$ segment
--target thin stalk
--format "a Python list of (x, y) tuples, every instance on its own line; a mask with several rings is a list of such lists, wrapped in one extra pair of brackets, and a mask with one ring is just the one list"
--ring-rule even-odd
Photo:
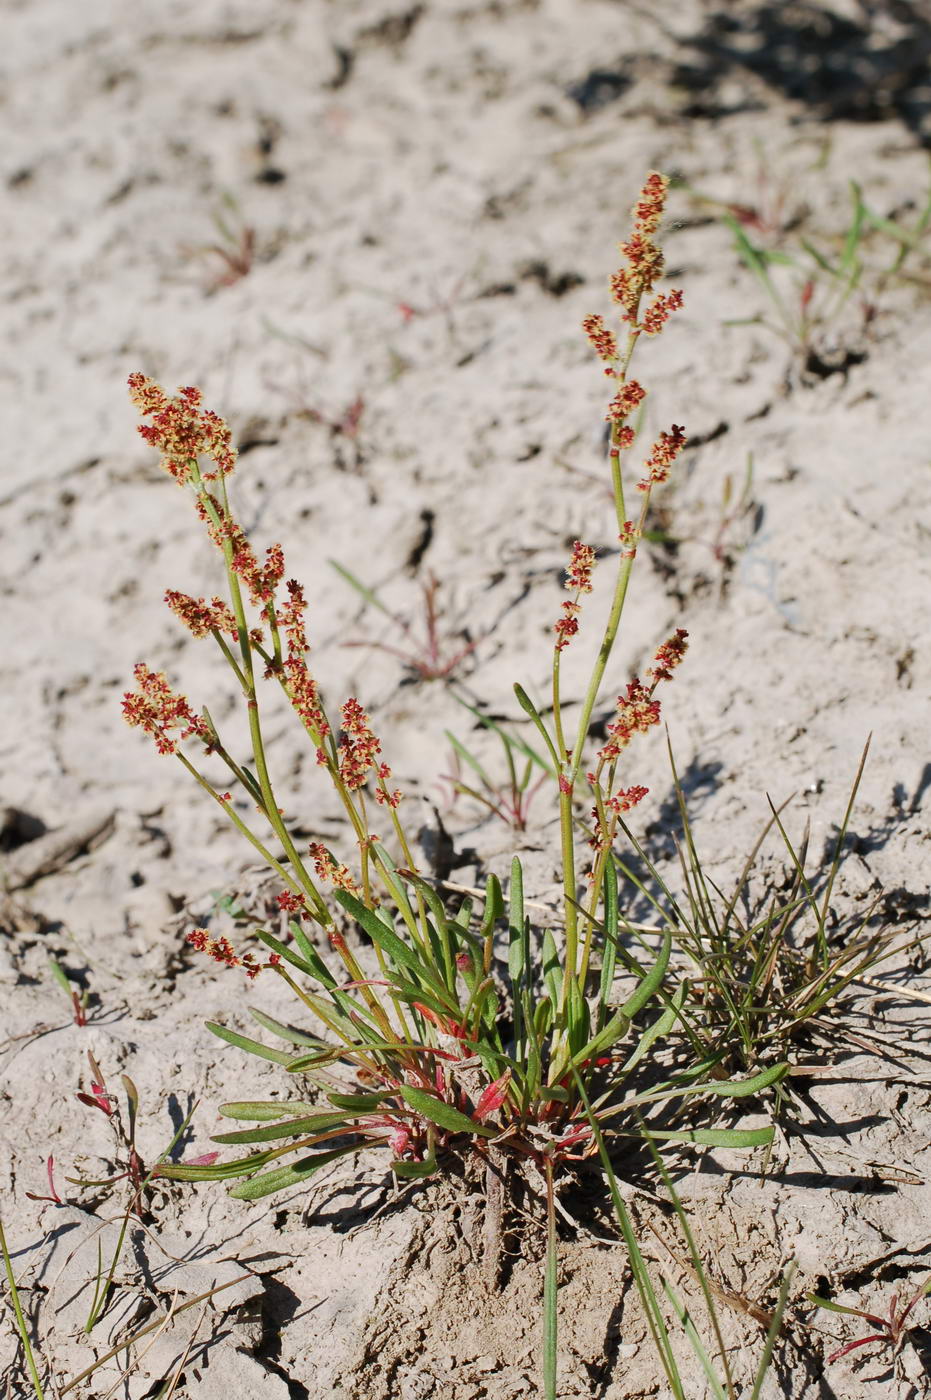
[(44, 1392), (39, 1377), (20, 1300), (1, 1218), (0, 1221), (0, 1251), (3, 1255), (4, 1265), (17, 1327), (37, 1400), (44, 1400)]
[(547, 1242), (544, 1284), (544, 1400), (557, 1400), (558, 1264), (555, 1216), (555, 1202), (552, 1158), (547, 1154), (545, 1161), (547, 1216)]

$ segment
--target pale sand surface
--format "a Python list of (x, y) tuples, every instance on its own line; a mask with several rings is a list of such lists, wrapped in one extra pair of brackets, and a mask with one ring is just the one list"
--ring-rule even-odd
[[(244, 452), (234, 482), (241, 517), (261, 547), (277, 539), (308, 592), (315, 665), (329, 698), (355, 694), (369, 707), (428, 848), (438, 807), (458, 853), (452, 878), (468, 885), (508, 870), (514, 838), (464, 799), (450, 803), (448, 728), (497, 763), (495, 750), (442, 683), (414, 685), (395, 656), (341, 642), (395, 637), (330, 566), (335, 558), (416, 619), (425, 578), (436, 575), (454, 649), (478, 639), (459, 673), (463, 693), (516, 723), (512, 681), (544, 694), (562, 570), (573, 538), (616, 548), (600, 438), (606, 385), (578, 327), (585, 312), (608, 310), (606, 283), (643, 174), (658, 167), (720, 202), (780, 204), (787, 247), (846, 229), (852, 178), (878, 214), (914, 220), (928, 193), (928, 10), (920, 5), (625, 4), (598, 0), (459, 0), (127, 4), (7, 0), (3, 7), (2, 400), (2, 786), (9, 883), (37, 874), (35, 838), (76, 824), (71, 856), (11, 894), (0, 931), (4, 1177), (0, 1203), (43, 1351), (64, 1383), (160, 1301), (192, 1297), (249, 1260), (256, 1280), (179, 1319), (123, 1383), (115, 1361), (72, 1394), (154, 1396), (199, 1324), (176, 1399), (503, 1400), (538, 1393), (541, 1264), (534, 1230), (500, 1300), (481, 1297), (465, 1208), (427, 1191), (372, 1220), (388, 1189), (377, 1160), (354, 1182), (345, 1163), (311, 1193), (245, 1207), (214, 1186), (170, 1191), (120, 1267), (121, 1302), (89, 1340), (82, 1331), (98, 1240), (123, 1198), (68, 1185), (66, 1208), (39, 1205), (49, 1153), (58, 1175), (106, 1176), (112, 1148), (105, 1119), (76, 1102), (90, 1048), (113, 1085), (127, 1072), (141, 1090), (140, 1145), (151, 1159), (199, 1099), (186, 1154), (208, 1150), (217, 1101), (278, 1092), (279, 1070), (222, 1049), (201, 1023), (210, 1015), (246, 1028), (245, 1001), (291, 1014), (270, 978), (251, 989), (185, 951), (182, 933), (225, 891), (256, 899), (247, 849), (179, 769), (121, 723), (118, 698), (143, 657), (230, 724), (235, 697), (210, 649), (182, 632), (160, 601), (166, 586), (211, 595), (220, 577), (188, 506), (137, 434), (124, 380), (136, 368), (173, 387), (194, 382), (231, 422)], [(688, 627), (692, 646), (664, 707), (711, 876), (732, 882), (774, 800), (797, 793), (788, 824), (820, 854), (840, 819), (866, 736), (873, 738), (837, 895), (849, 918), (885, 888), (887, 916), (920, 933), (929, 912), (928, 739), (931, 486), (928, 260), (883, 290), (868, 328), (856, 295), (819, 339), (820, 373), (763, 325), (727, 324), (770, 311), (712, 208), (676, 190), (665, 247), (686, 310), (640, 358), (652, 430), (683, 422), (694, 443), (662, 498), (662, 526), (682, 542), (642, 559), (605, 703), (675, 625)], [(858, 1015), (892, 1047), (886, 1057), (863, 1050), (807, 1086), (805, 1132), (783, 1143), (768, 1181), (739, 1154), (716, 1153), (682, 1181), (721, 1283), (769, 1301), (785, 1259), (799, 1260), (795, 1297), (828, 1281), (839, 1298), (876, 1305), (931, 1271), (928, 1003), (877, 996)], [(620, 1248), (599, 1249), (565, 1231), (561, 1396), (664, 1396)], [(918, 1352), (823, 1361), (836, 1342), (796, 1321), (765, 1396), (872, 1398), (931, 1394)], [(288, 716), (271, 706), (270, 753), (295, 828), (340, 846), (337, 810)], [(652, 788), (637, 820), (667, 850), (671, 784), (660, 735), (638, 747), (631, 778)], [(557, 841), (546, 795), (521, 841), (536, 896), (555, 888)], [(220, 287), (215, 215), (256, 237), (249, 275)], [(577, 698), (607, 602), (595, 594), (566, 665), (565, 695)], [(89, 1027), (70, 1026), (48, 956), (85, 978), (94, 995)], [(752, 457), (752, 505), (731, 523), (716, 557), (725, 479), (739, 488)], [(760, 1327), (724, 1310), (741, 1376), (760, 1347)], [(914, 957), (889, 974), (928, 994), (931, 983)], [(8, 1312), (0, 1315), (0, 1360), (10, 1367), (16, 1343)], [(361, 398), (358, 432), (332, 430)], [(783, 868), (775, 850), (763, 863), (774, 887)], [(895, 251), (872, 245), (871, 267)]]

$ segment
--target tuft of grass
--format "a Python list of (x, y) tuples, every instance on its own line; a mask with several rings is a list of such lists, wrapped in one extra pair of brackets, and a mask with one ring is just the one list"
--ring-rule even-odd
[(753, 206), (729, 205), (692, 193), (702, 203), (712, 205), (732, 236), (735, 252), (756, 282), (770, 308), (770, 315), (733, 321), (728, 324), (762, 324), (807, 359), (810, 369), (830, 372), (830, 365), (821, 358), (826, 338), (852, 299), (858, 299), (860, 332), (866, 332), (880, 312), (888, 287), (910, 281), (927, 286), (927, 267), (914, 274), (909, 266), (922, 251), (927, 254), (927, 236), (931, 221), (931, 190), (911, 223), (882, 216), (866, 202), (860, 185), (852, 179), (849, 183), (850, 210), (847, 225), (835, 239), (802, 237), (786, 245), (786, 226), (782, 220), (771, 221)]
[[(677, 843), (682, 893), (676, 894), (634, 834), (625, 827), (629, 842), (640, 858), (641, 871), (618, 855), (615, 863), (629, 885), (646, 899), (685, 962), (690, 992), (680, 1023), (696, 1054), (714, 1062), (724, 1074), (753, 1072), (775, 1062), (795, 1063), (815, 1045), (844, 1046), (859, 1039), (848, 1023), (835, 1013), (875, 967), (915, 945), (915, 939), (904, 944), (893, 929), (874, 924), (881, 894), (853, 920), (840, 918), (833, 906), (833, 894), (869, 745), (862, 754), (829, 859), (808, 870), (808, 829), (799, 845), (793, 844), (782, 818), (787, 804), (777, 808), (770, 802), (771, 816), (757, 839), (732, 890), (728, 894), (713, 882), (703, 867), (670, 745), (670, 761), (681, 826), (681, 839)], [(753, 868), (766, 837), (775, 830), (787, 855), (787, 888), (762, 900), (753, 898)], [(638, 927), (621, 920), (622, 932), (639, 941), (643, 936)]]

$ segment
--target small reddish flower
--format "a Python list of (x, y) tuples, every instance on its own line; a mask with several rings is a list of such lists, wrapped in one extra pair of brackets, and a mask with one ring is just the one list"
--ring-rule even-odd
[(659, 294), (640, 316), (640, 329), (645, 333), (652, 336), (659, 334), (662, 330), (671, 313), (682, 308), (683, 302), (682, 291), (674, 290), (665, 294)]
[(595, 560), (595, 551), (591, 546), (585, 545), (578, 540), (573, 543), (572, 555), (566, 573), (565, 587), (573, 591), (588, 593), (592, 591), (591, 575)]
[(616, 334), (605, 327), (603, 316), (596, 314), (590, 314), (583, 319), (582, 326), (591, 344), (601, 358), (606, 361), (613, 361), (617, 359), (618, 353), (618, 347)]
[(171, 610), (196, 638), (202, 637), (212, 630), (235, 638), (237, 634), (236, 621), (229, 607), (217, 596), (208, 604), (204, 598), (195, 599), (183, 593), (167, 589), (165, 596), (165, 601)]
[(190, 479), (191, 469), (199, 457), (208, 455), (216, 464), (218, 471), (204, 473), (205, 480), (215, 479), (218, 474), (228, 475), (235, 467), (236, 455), (228, 425), (212, 411), (201, 409), (202, 395), (195, 387), (180, 388), (176, 397), (170, 399), (157, 383), (139, 373), (129, 375), (130, 396), (141, 416), (151, 418), (151, 423), (139, 425), (140, 436), (161, 452), (161, 466), (182, 485)]
[(356, 892), (359, 888), (346, 865), (336, 862), (328, 850), (320, 843), (311, 843), (308, 849), (313, 861), (318, 878), (334, 887), (352, 892)]
[(686, 444), (687, 440), (683, 429), (674, 424), (669, 432), (661, 432), (645, 465), (648, 475), (638, 483), (638, 490), (647, 491), (654, 485), (661, 484), (667, 480), (672, 465)]
[(339, 742), (339, 765), (340, 777), (350, 790), (356, 790), (364, 786), (370, 771), (379, 767), (376, 761), (381, 749), (380, 743), (372, 731), (368, 717), (360, 704), (354, 697), (349, 697), (342, 709), (342, 732)]
[(628, 416), (636, 409), (646, 396), (646, 392), (637, 380), (631, 380), (621, 386), (609, 405), (605, 420), (621, 425)]
[(279, 907), (283, 912), (295, 914), (303, 914), (306, 909), (305, 903), (303, 897), (295, 894), (290, 891), (286, 890), (279, 893), (276, 898)]
[(652, 666), (648, 671), (654, 685), (660, 681), (668, 681), (672, 679), (672, 672), (681, 662), (688, 648), (688, 631), (679, 627), (672, 636), (657, 649)]
[[(138, 692), (125, 692), (122, 702), (124, 718), (131, 727), (139, 727), (154, 738), (158, 753), (171, 754), (177, 752), (177, 741), (197, 736), (209, 747), (212, 737), (206, 721), (194, 713), (185, 697), (172, 691), (164, 674), (150, 671), (144, 663), (138, 663), (134, 669)], [(177, 730), (177, 738), (171, 732)]]
[(660, 702), (652, 698), (652, 693), (636, 677), (628, 684), (626, 694), (617, 698), (617, 718), (614, 723), (608, 726), (608, 741), (599, 752), (599, 758), (605, 762), (614, 762), (636, 733), (645, 733), (660, 721)]
[(641, 802), (650, 790), (642, 785), (635, 785), (627, 789), (619, 789), (605, 801), (605, 806), (617, 815), (628, 812)]
[(648, 234), (656, 231), (662, 218), (669, 182), (668, 178), (657, 172), (651, 172), (647, 179), (634, 208), (633, 213), (636, 225), (643, 233)]

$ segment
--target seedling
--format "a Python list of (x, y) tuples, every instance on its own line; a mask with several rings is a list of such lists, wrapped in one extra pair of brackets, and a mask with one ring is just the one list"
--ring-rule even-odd
[(405, 665), (412, 679), (419, 681), (450, 680), (462, 664), (476, 648), (478, 641), (465, 637), (464, 644), (456, 645), (456, 641), (465, 634), (461, 631), (446, 635), (441, 626), (443, 614), (439, 603), (440, 581), (431, 573), (421, 582), (422, 618), (420, 631), (404, 616), (388, 608), (375, 591), (364, 584), (349, 569), (331, 559), (332, 566), (359, 594), (363, 599), (389, 619), (402, 635), (405, 645), (397, 646), (377, 640), (353, 640), (343, 643), (349, 647), (363, 647), (381, 651), (398, 659)]
[[(169, 1175), (168, 1158), (188, 1127), (196, 1107), (192, 1108), (172, 1138), (168, 1146), (150, 1167), (146, 1166), (136, 1147), (139, 1098), (135, 1084), (127, 1074), (119, 1076), (126, 1098), (125, 1120), (116, 1096), (109, 1092), (102, 1073), (92, 1053), (87, 1051), (91, 1073), (90, 1091), (79, 1091), (76, 1096), (86, 1107), (100, 1111), (108, 1119), (115, 1136), (118, 1162), (122, 1169), (113, 1176), (98, 1180), (70, 1177), (64, 1178), (73, 1184), (85, 1187), (111, 1187), (124, 1180), (128, 1182), (130, 1191), (113, 1257), (105, 1278), (102, 1258), (98, 1260), (97, 1283), (84, 1331), (90, 1333), (105, 1311), (123, 1249), (131, 1216), (141, 1217), (145, 1212), (146, 1197), (152, 1179)], [(189, 1165), (207, 1166), (216, 1159), (218, 1153), (209, 1153), (192, 1160)]]
[(188, 257), (206, 261), (210, 270), (205, 289), (210, 293), (232, 286), (250, 273), (255, 259), (256, 243), (255, 229), (244, 221), (237, 202), (230, 193), (223, 195), (223, 207), (213, 212), (212, 219), (219, 241), (183, 248), (182, 252)]
[[(456, 792), (469, 796), (515, 831), (526, 831), (530, 808), (534, 798), (554, 772), (550, 762), (518, 736), (512, 734), (478, 709), (455, 696), (482, 726), (496, 735), (502, 747), (507, 776), (503, 779), (493, 779), (476, 755), (450, 731), (444, 731), (452, 747), (456, 771), (447, 777)], [(462, 780), (462, 763), (475, 775), (469, 783)]]
[(49, 958), (49, 967), (55, 980), (67, 997), (71, 1005), (74, 1024), (80, 1027), (87, 1026), (87, 1010), (90, 994), (88, 990), (75, 988), (62, 965), (53, 958)]
[(894, 1354), (900, 1351), (914, 1323), (909, 1324), (909, 1318), (917, 1304), (931, 1294), (931, 1276), (911, 1296), (907, 1301), (901, 1299), (898, 1289), (892, 1293), (885, 1316), (876, 1314), (854, 1307), (842, 1305), (811, 1293), (806, 1295), (808, 1301), (815, 1306), (835, 1313), (859, 1317), (873, 1329), (869, 1335), (854, 1340), (843, 1345), (828, 1356), (828, 1361), (833, 1362), (854, 1351), (877, 1343), (889, 1347)]

